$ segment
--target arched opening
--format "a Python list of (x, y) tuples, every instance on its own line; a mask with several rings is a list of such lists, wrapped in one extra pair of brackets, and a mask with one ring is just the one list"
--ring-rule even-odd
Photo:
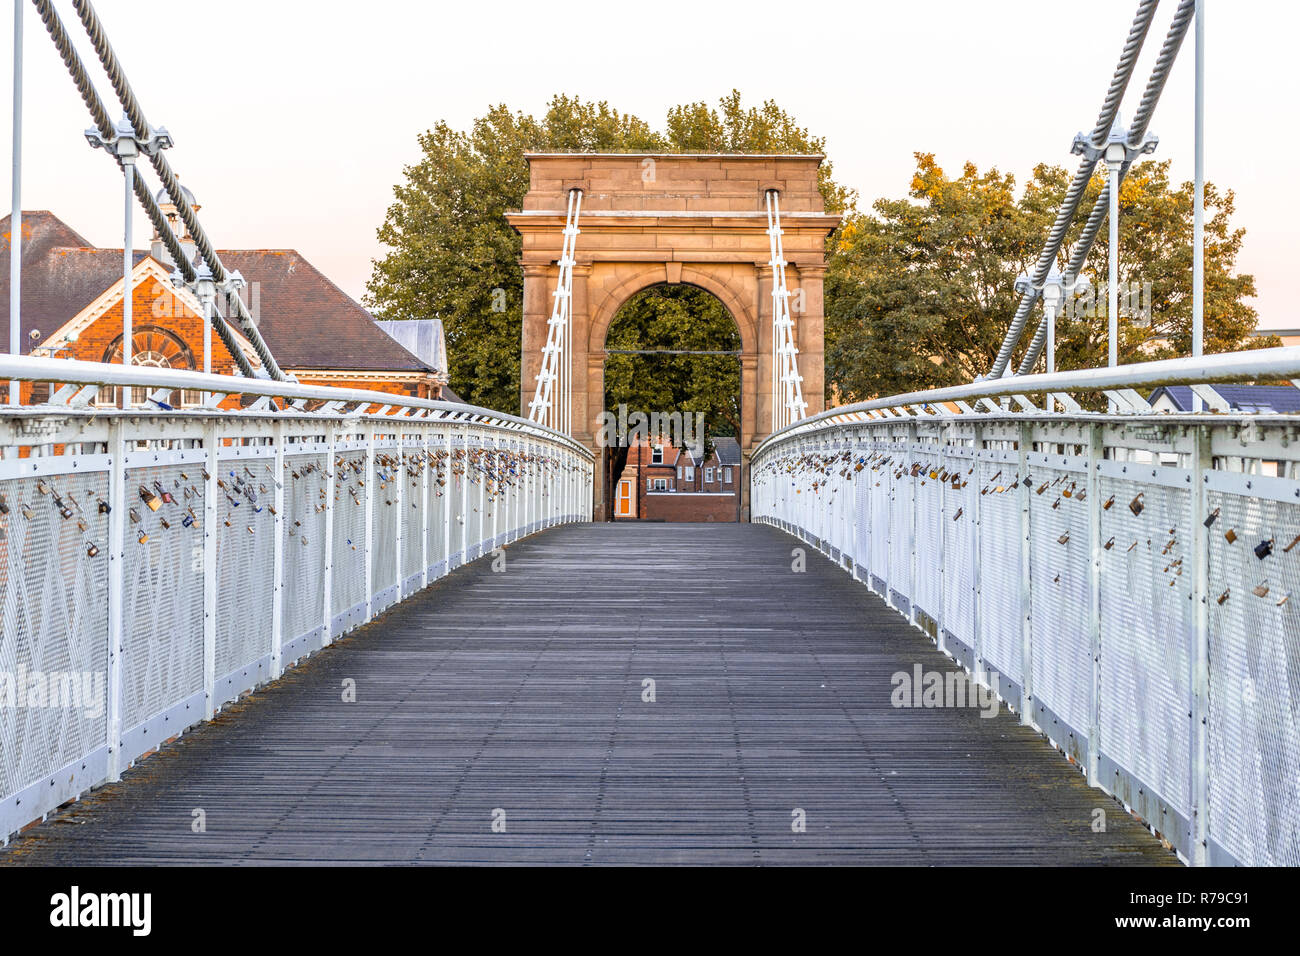
[(720, 299), (697, 285), (660, 283), (640, 290), (619, 306), (605, 335), (604, 402), (606, 476), (610, 515), (614, 520), (735, 521), (740, 518), (742, 413), (741, 380), (742, 339), (735, 318)]

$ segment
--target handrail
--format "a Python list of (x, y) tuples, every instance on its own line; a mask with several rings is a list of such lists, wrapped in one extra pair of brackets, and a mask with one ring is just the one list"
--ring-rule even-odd
[(1208, 384), (1265, 379), (1290, 379), (1300, 377), (1300, 346), (1280, 347), (1146, 362), (1112, 367), (1026, 375), (986, 380), (967, 384), (902, 394), (831, 408), (771, 434), (756, 448), (755, 453), (775, 440), (787, 438), (838, 418), (861, 416), (869, 412), (918, 405), (929, 405), (1041, 393), (1063, 393), (1131, 388), (1141, 386)]
[[(521, 417), (480, 407), (364, 389), (344, 388), (191, 371), (28, 356), (13, 356), (0, 354), (0, 379), (30, 382), (50, 382), (80, 385), (138, 387), (178, 390), (207, 391), (222, 394), (242, 394), (296, 400), (318, 400), (348, 404), (356, 403), (445, 413), (459, 420), (512, 427), (516, 430), (564, 444), (588, 458), (592, 457), (590, 450), (570, 437)], [(24, 409), (45, 411), (63, 406), (6, 406), (6, 416)], [(153, 414), (161, 410), (141, 408), (130, 410), (134, 414)], [(221, 410), (209, 407), (205, 412), (212, 413)]]

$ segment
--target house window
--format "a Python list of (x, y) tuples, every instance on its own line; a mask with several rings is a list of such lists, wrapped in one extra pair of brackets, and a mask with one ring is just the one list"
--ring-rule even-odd
[(711, 467), (706, 467), (704, 481), (709, 484), (713, 483), (714, 477), (714, 469)]
[(683, 476), (683, 466), (678, 465), (677, 470), (677, 476), (678, 480), (681, 480)]
[(732, 467), (726, 467), (723, 469), (724, 481), (727, 484), (731, 484), (733, 480)]
[(652, 449), (652, 453), (651, 464), (663, 464), (663, 445), (655, 445)]
[(653, 479), (653, 490), (660, 491), (667, 491), (667, 480), (662, 478)]
[(694, 470), (695, 470), (693, 466), (686, 466), (685, 471), (685, 480), (689, 482), (694, 482)]

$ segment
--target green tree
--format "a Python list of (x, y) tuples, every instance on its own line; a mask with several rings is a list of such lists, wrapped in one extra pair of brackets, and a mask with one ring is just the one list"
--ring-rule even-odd
[[(824, 152), (824, 140), (811, 135), (773, 102), (747, 109), (734, 91), (714, 109), (699, 101), (669, 110), (666, 132), (658, 132), (640, 118), (616, 111), (604, 102), (592, 103), (566, 96), (554, 96), (541, 120), (495, 105), (465, 133), (440, 122), (419, 137), (422, 158), (406, 169), (378, 235), (388, 252), (374, 263), (364, 303), (377, 314), (389, 319), (441, 318), (446, 331), (452, 388), (468, 401), (507, 412), (518, 412), (522, 307), (521, 239), (503, 217), (507, 211), (520, 208), (528, 187), (527, 152)], [(715, 307), (706, 293), (692, 290), (627, 310), (621, 318), (630, 337), (654, 341), (671, 339), (690, 349), (709, 346), (686, 343), (682, 330), (654, 331), (653, 322), (680, 323), (684, 315), (694, 315), (704, 323), (693, 343), (712, 341), (716, 336), (707, 326)], [(849, 209), (854, 194), (834, 182), (828, 162), (821, 170), (821, 188), (829, 210)], [(706, 362), (689, 365), (699, 377), (700, 394), (716, 395), (726, 374)]]
[(658, 285), (642, 291), (622, 306), (611, 323), (607, 337), (608, 350), (644, 350), (664, 353), (647, 355), (613, 354), (607, 358), (605, 376), (606, 408), (613, 412), (623, 402), (632, 410), (703, 413), (707, 436), (740, 435), (740, 367), (738, 357), (726, 355), (670, 355), (669, 350), (733, 352), (740, 349), (740, 337), (729, 311), (715, 296), (697, 288), (684, 285)]
[(541, 120), (495, 105), (465, 133), (440, 122), (419, 137), (422, 159), (404, 170), (404, 181), (395, 187), (395, 198), (377, 235), (389, 252), (374, 263), (365, 301), (377, 314), (394, 319), (441, 318), (446, 335), (451, 386), (468, 402), (516, 414), (518, 409), (522, 307), (521, 239), (504, 218), (506, 212), (520, 208), (529, 183), (525, 153), (533, 151), (637, 151), (662, 149), (662, 138), (636, 117), (619, 113), (604, 103), (587, 103), (565, 96), (556, 96)]
[[(966, 164), (959, 176), (949, 177), (930, 154), (919, 153), (908, 199), (879, 199), (870, 214), (851, 215), (831, 253), (826, 280), (827, 383), (840, 400), (853, 400), (966, 382), (989, 370), (1016, 307), (1015, 279), (1032, 268), (1067, 187), (1070, 174), (1060, 167), (1040, 165), (1018, 198), (1012, 176)], [(1139, 163), (1126, 179), (1120, 194), (1120, 286), (1150, 291), (1148, 315), (1121, 314), (1120, 361), (1129, 362), (1190, 352), (1192, 185), (1171, 186), (1168, 161)], [(1242, 347), (1255, 327), (1256, 313), (1244, 300), (1255, 293), (1253, 277), (1234, 272), (1244, 230), (1232, 228), (1233, 195), (1206, 184), (1206, 350), (1224, 351)], [(1075, 298), (1057, 326), (1057, 364), (1062, 370), (1106, 364), (1106, 302)], [(1108, 250), (1104, 230), (1083, 271), (1095, 291), (1104, 291)], [(1058, 263), (1063, 270), (1084, 223), (1081, 214), (1068, 235)], [(1100, 174), (1091, 182), (1082, 208), (1089, 209), (1105, 182)], [(1014, 362), (1018, 363), (1042, 310), (1036, 310)]]

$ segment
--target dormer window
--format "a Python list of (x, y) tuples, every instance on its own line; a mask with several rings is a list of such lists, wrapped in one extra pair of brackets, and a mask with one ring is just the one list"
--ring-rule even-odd
[(655, 445), (652, 449), (651, 463), (656, 465), (663, 464), (663, 445)]

